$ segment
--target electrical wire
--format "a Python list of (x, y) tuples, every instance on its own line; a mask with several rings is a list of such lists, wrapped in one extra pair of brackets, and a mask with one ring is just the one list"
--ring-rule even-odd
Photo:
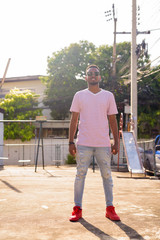
[[(155, 77), (150, 80), (150, 83), (147, 84), (147, 86), (151, 86), (152, 82), (157, 78), (160, 76), (160, 72), (159, 74), (155, 76)], [(142, 92), (142, 90), (139, 90), (138, 93)], [(159, 97), (159, 95), (156, 96)], [(159, 89), (158, 91), (160, 91)]]
[(155, 61), (159, 58), (160, 58), (160, 56), (159, 56), (157, 57), (153, 60), (152, 61), (148, 61), (150, 62), (148, 63), (144, 66), (143, 66), (137, 70), (139, 71), (145, 68)]
[[(150, 13), (148, 17), (148, 14), (147, 17), (144, 18), (145, 22), (145, 29), (147, 24), (148, 27), (149, 25), (150, 27), (152, 22), (153, 24), (154, 22), (154, 26), (158, 26), (160, 21), (160, 13), (159, 15), (160, 7), (160, 1), (158, 0), (159, 1), (152, 0), (152, 2), (149, 1), (151, 0), (141, 1), (139, 0), (140, 7), (140, 11), (142, 11), (143, 7), (149, 6), (151, 3), (151, 8), (148, 9), (150, 9), (149, 12)], [(158, 36), (152, 45), (149, 49), (150, 50), (156, 47), (160, 40), (159, 34)], [(154, 28), (153, 26), (149, 28), (151, 29), (150, 31), (152, 32), (158, 30), (160, 30), (160, 28)], [(120, 73), (123, 69), (127, 63), (127, 61), (124, 61), (124, 66), (122, 66), (118, 73)], [(159, 56), (150, 62), (152, 63), (160, 57), (160, 56)], [(150, 63), (145, 66), (139, 69), (138, 70), (138, 71), (143, 68), (149, 65)], [(121, 76), (121, 78), (129, 76), (130, 75), (124, 75), (126, 76)], [(157, 22), (158, 20), (158, 24), (155, 24)], [(148, 73), (149, 74), (152, 72)], [(140, 17), (141, 19), (141, 16)], [(148, 38), (149, 40), (149, 37)]]
[[(160, 29), (158, 28), (155, 29), (155, 27), (159, 26), (160, 20), (160, 13), (159, 15), (160, 9), (160, 1), (158, 0), (157, 1), (155, 0), (150, 1), (146, 0), (147, 1), (139, 1), (140, 7), (140, 16), (142, 28), (148, 26), (148, 29), (151, 29), (152, 32), (151, 35), (146, 37), (146, 38), (149, 43), (150, 44), (148, 45), (152, 44), (151, 47), (149, 46), (149, 50), (150, 50), (156, 47), (159, 42), (159, 34), (153, 33), (153, 31), (158, 30)], [(155, 39), (154, 43), (152, 43), (153, 39)], [(146, 14), (143, 13), (147, 13), (147, 17)]]
[(156, 43), (157, 45), (158, 41), (160, 41), (160, 37), (159, 37), (150, 48), (151, 50), (155, 45)]
[[(142, 77), (145, 78), (155, 73), (160, 72), (160, 69), (157, 70), (148, 74)], [(143, 78), (138, 78), (137, 81), (141, 79)]]

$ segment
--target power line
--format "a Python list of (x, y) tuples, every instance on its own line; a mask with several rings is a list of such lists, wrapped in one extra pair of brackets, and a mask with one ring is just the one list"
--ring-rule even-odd
[(145, 66), (143, 66), (137, 70), (143, 70), (141, 69), (145, 68), (155, 61), (159, 58), (160, 58), (160, 56), (156, 57), (154, 60), (150, 61), (149, 60), (149, 64), (148, 62)]
[[(143, 77), (144, 78), (145, 78), (149, 76), (154, 74), (155, 73), (160, 72), (160, 69), (157, 70), (148, 74), (144, 76)], [(143, 78), (141, 77), (141, 78), (136, 79), (139, 80)]]
[(159, 37), (150, 48), (151, 49), (156, 45), (159, 40), (160, 42), (160, 37)]
[[(141, 68), (137, 69), (137, 72), (141, 74), (145, 73), (144, 72), (140, 72), (140, 70), (141, 70), (149, 65), (153, 62), (157, 60), (159, 57), (160, 59), (160, 56), (158, 57), (152, 61), (151, 61), (146, 65)], [(130, 73), (127, 74), (120, 77), (121, 78), (126, 78), (130, 76)], [(149, 70), (151, 71), (147, 73), (149, 77), (150, 72), (151, 74), (152, 72), (152, 70)], [(136, 80), (142, 79), (140, 78)], [(145, 76), (147, 76), (146, 74)], [(154, 73), (155, 73), (155, 72), (154, 71)], [(143, 75), (143, 77), (144, 77), (144, 76)]]
[[(160, 2), (159, 0), (155, 1), (155, 0), (150, 1), (146, 0), (147, 1), (139, 1), (139, 3), (141, 7), (141, 22), (140, 27), (144, 28), (144, 27), (148, 26), (148, 29), (152, 29), (150, 31), (152, 32), (152, 36), (146, 36), (147, 41), (149, 46), (149, 51), (152, 50), (151, 55), (156, 55), (157, 52), (154, 53), (154, 50), (157, 45), (158, 43), (159, 45), (159, 32), (157, 35), (156, 30), (160, 30), (160, 28), (156, 27), (160, 25), (160, 13), (159, 15), (160, 9)], [(154, 39), (154, 44), (153, 42)]]

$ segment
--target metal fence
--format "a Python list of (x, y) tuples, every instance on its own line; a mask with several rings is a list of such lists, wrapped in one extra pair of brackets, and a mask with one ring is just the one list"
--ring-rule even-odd
[[(139, 153), (139, 155), (143, 164), (143, 165), (147, 172), (154, 173), (155, 175), (160, 172), (160, 164), (159, 160), (157, 160), (155, 153), (155, 139), (150, 139), (152, 140), (140, 140), (137, 142)], [(127, 170), (127, 160), (126, 158), (123, 143), (121, 138), (120, 140), (120, 153), (119, 166), (124, 169), (125, 167)], [(118, 161), (117, 160), (117, 155), (113, 155), (112, 158), (111, 164), (116, 166)]]
[(139, 147), (143, 149), (145, 150), (143, 151), (151, 149), (154, 151), (155, 147), (155, 139), (150, 139), (152, 140), (141, 140), (137, 142), (138, 146)]
[(137, 142), (139, 149), (141, 159), (146, 170), (147, 171), (151, 173), (154, 173), (155, 176), (160, 170), (158, 165), (160, 164), (156, 161), (155, 152), (155, 139), (151, 139), (153, 140), (147, 140), (149, 141), (144, 140), (140, 141)]
[[(10, 141), (6, 140), (4, 145), (1, 145), (0, 147), (3, 147), (3, 165), (23, 165), (28, 164), (35, 165), (36, 161), (37, 151), (37, 147), (38, 143), (33, 140), (28, 143), (23, 143), (20, 141)], [(44, 157), (44, 165), (54, 165), (58, 166), (60, 165), (64, 165), (67, 159), (67, 156), (69, 152), (68, 149), (68, 139), (44, 139), (43, 141)], [(151, 163), (145, 162), (145, 164), (150, 164), (151, 166), (147, 165), (148, 169), (152, 169), (155, 170), (156, 163), (155, 162), (155, 146), (154, 139), (147, 141), (138, 141), (138, 145), (141, 157), (142, 157), (143, 162), (147, 159), (151, 161)], [(127, 163), (123, 147), (123, 144), (121, 140), (121, 144), (120, 163), (122, 165), (126, 165), (127, 168)], [(38, 160), (37, 165), (41, 165), (43, 164), (42, 153), (42, 147), (39, 148)], [(117, 155), (113, 155), (112, 158), (111, 164), (115, 166), (116, 164), (117, 166)]]
[[(27, 162), (32, 165), (34, 165), (36, 160), (37, 152), (37, 143), (7, 143), (3, 145), (3, 154), (4, 158), (3, 161), (3, 165), (12, 165), (23, 164), (27, 164)], [(50, 139), (44, 139), (43, 143), (44, 157), (44, 161), (45, 165), (63, 165), (67, 159), (68, 151), (68, 140), (61, 140), (59, 139), (52, 142)], [(42, 164), (42, 145), (40, 145), (38, 155), (38, 165)]]

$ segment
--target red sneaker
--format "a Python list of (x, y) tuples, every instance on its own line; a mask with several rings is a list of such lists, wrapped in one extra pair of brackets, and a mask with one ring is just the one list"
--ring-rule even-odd
[(106, 217), (114, 221), (120, 221), (120, 217), (116, 214), (115, 209), (113, 206), (108, 206), (106, 209)]
[(75, 206), (73, 209), (72, 215), (69, 219), (69, 220), (74, 222), (80, 220), (78, 219), (82, 218), (82, 210), (79, 206)]

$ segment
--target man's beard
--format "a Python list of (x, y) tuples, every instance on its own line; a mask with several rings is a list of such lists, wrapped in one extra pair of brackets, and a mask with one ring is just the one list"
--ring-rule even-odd
[(88, 84), (90, 85), (98, 85), (98, 82), (92, 82), (90, 83)]

